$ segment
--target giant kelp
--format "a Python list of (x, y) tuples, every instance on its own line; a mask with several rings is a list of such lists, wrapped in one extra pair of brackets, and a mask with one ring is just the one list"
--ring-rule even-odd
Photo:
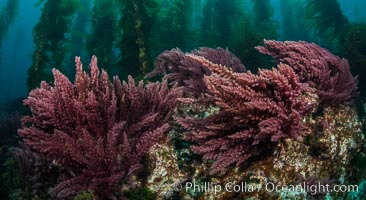
[(19, 0), (8, 0), (3, 8), (1, 9), (0, 14), (0, 44), (8, 32), (10, 25), (13, 23), (17, 13), (19, 4)]
[(2, 55), (1, 48), (2, 42), (8, 31), (16, 16), (18, 9), (19, 0), (8, 0), (3, 8), (1, 9), (0, 14), (0, 72), (2, 67), (1, 64), (1, 53)]
[(306, 0), (290, 0), (292, 1), (285, 0), (281, 0), (279, 1), (281, 13), (281, 25), (282, 31), (280, 35), (282, 39), (289, 40), (297, 41), (298, 40), (302, 40), (306, 41), (310, 39), (309, 36), (310, 38), (309, 32), (305, 25), (305, 8), (304, 10)]
[(260, 0), (251, 0), (251, 11), (248, 6), (247, 10), (242, 10), (236, 18), (232, 20), (233, 26), (233, 33), (230, 39), (229, 47), (233, 52), (236, 55), (244, 62), (248, 69), (255, 71), (260, 67), (268, 66), (269, 61), (265, 58), (255, 51), (254, 47), (260, 45), (264, 38), (270, 38), (274, 39), (277, 38), (277, 27), (276, 23), (273, 19), (274, 8), (269, 0), (262, 1)]
[(117, 11), (114, 0), (96, 0), (94, 6), (92, 10), (91, 19), (91, 24), (92, 28), (91, 33), (88, 37), (86, 44), (86, 49), (90, 55), (95, 55), (101, 58), (99, 61), (100, 66), (109, 72), (114, 63), (114, 55), (112, 51), (114, 45), (117, 27)]
[(201, 30), (201, 45), (211, 47), (220, 46), (227, 47), (230, 38), (233, 30), (232, 24), (232, 20), (234, 20), (237, 13), (241, 10), (236, 6), (239, 1), (235, 0), (234, 1), (222, 0), (211, 0), (205, 2), (203, 9), (203, 16)]
[(364, 83), (366, 82), (366, 24), (354, 23), (350, 23), (345, 30), (340, 38), (339, 42), (340, 54), (345, 57), (349, 59), (350, 64), (352, 73), (359, 75), (359, 85), (361, 96), (365, 97), (364, 96), (366, 92), (366, 87)]
[[(259, 37), (263, 39), (266, 38), (270, 38), (274, 39), (278, 36), (277, 33), (277, 22), (273, 20), (274, 8), (270, 0), (252, 0), (253, 6), (252, 14), (253, 13), (252, 23), (255, 28), (255, 32), (257, 33)], [(255, 41), (258, 42), (260, 41)]]
[(159, 53), (167, 49), (179, 47), (184, 51), (188, 50), (192, 48), (195, 42), (193, 39), (195, 34), (192, 28), (192, 22), (193, 20), (192, 15), (194, 8), (194, 4), (192, 0), (170, 0), (163, 4), (159, 12), (155, 23), (152, 29), (151, 34), (151, 38), (154, 38), (149, 41), (151, 45), (151, 55), (154, 57)]
[(27, 81), (28, 91), (38, 86), (42, 79), (43, 80), (50, 81), (52, 77), (49, 71), (52, 67), (62, 68), (65, 51), (64, 47), (65, 39), (65, 33), (67, 33), (72, 23), (73, 15), (76, 10), (78, 5), (76, 0), (47, 0), (44, 4), (40, 18), (38, 22), (33, 29), (33, 39), (36, 46), (35, 50), (32, 56), (33, 63), (28, 70), (28, 76)]
[(320, 42), (324, 42), (325, 45), (330, 48), (332, 44), (338, 40), (340, 35), (344, 30), (348, 22), (347, 17), (343, 13), (340, 7), (338, 0), (307, 0), (305, 17), (308, 23), (308, 26), (316, 31), (316, 35), (320, 37)]
[(150, 33), (156, 19), (157, 14), (162, 3), (158, 0), (117, 0), (121, 15), (119, 22), (119, 33), (121, 33), (121, 37), (117, 43), (117, 46), (120, 50), (120, 55), (117, 64), (121, 69), (122, 78), (126, 78), (129, 75), (140, 77), (148, 72), (151, 67), (152, 61), (149, 54), (150, 48), (148, 40), (149, 40)]
[[(65, 66), (69, 66), (73, 64), (73, 59), (75, 55), (79, 55), (83, 57), (83, 56), (87, 54), (86, 51), (85, 47), (88, 34), (88, 29), (91, 18), (91, 6), (92, 1), (88, 0), (80, 0), (80, 7), (75, 13), (75, 14), (72, 26), (69, 31), (70, 35), (69, 41), (66, 46), (70, 50), (66, 53)], [(64, 69), (64, 73), (69, 77), (70, 77), (75, 73), (74, 68), (66, 68), (68, 69)]]

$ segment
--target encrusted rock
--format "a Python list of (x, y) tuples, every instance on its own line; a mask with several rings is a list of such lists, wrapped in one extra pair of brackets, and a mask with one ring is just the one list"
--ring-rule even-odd
[[(364, 141), (363, 135), (361, 133), (361, 125), (354, 108), (345, 106), (336, 108), (325, 108), (322, 115), (304, 120), (309, 127), (308, 136), (300, 140), (287, 139), (279, 143), (272, 153), (247, 163), (243, 166), (230, 169), (225, 173), (214, 176), (208, 176), (204, 166), (195, 171), (190, 180), (200, 185), (203, 190), (197, 194), (184, 193), (184, 199), (202, 199), (206, 200), (233, 199), (316, 199), (326, 196), (332, 196), (335, 198), (343, 198), (342, 194), (322, 193), (324, 192), (313, 193), (309, 190), (293, 191), (284, 190), (272, 191), (268, 191), (268, 187), (277, 185), (284, 186), (294, 186), (301, 185), (307, 187), (316, 184), (328, 185), (337, 184), (347, 184), (346, 179), (351, 160)], [(226, 184), (231, 184), (231, 189), (234, 185), (241, 190), (238, 192), (229, 191), (225, 188)], [(215, 191), (214, 186), (218, 185), (222, 186), (220, 191)], [(198, 165), (207, 165), (207, 161), (203, 163), (195, 163)], [(203, 177), (206, 177), (205, 182), (199, 182)]]
[(152, 170), (151, 174), (148, 178), (148, 186), (150, 190), (157, 193), (158, 199), (169, 199), (175, 192), (179, 192), (180, 186), (185, 180), (187, 176), (182, 170), (179, 170), (177, 162), (177, 157), (172, 144), (167, 140), (161, 143), (155, 145), (150, 149), (149, 154), (149, 168)]

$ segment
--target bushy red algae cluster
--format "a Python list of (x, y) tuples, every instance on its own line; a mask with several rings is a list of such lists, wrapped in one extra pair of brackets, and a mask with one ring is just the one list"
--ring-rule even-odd
[[(98, 69), (96, 57), (92, 58), (89, 74), (83, 71), (80, 59), (76, 58), (76, 74), (75, 83), (71, 83), (63, 74), (56, 70), (53, 71), (55, 80), (53, 86), (42, 81), (41, 87), (32, 91), (24, 102), (30, 109), (32, 114), (23, 118), (23, 124), (19, 134), (27, 145), (40, 156), (60, 168), (62, 173), (57, 184), (51, 189), (51, 194), (60, 199), (74, 196), (81, 190), (92, 191), (97, 199), (123, 199), (123, 188), (133, 188), (141, 185), (134, 185), (136, 173), (143, 167), (142, 158), (149, 152), (149, 157), (155, 164), (150, 166), (151, 172), (147, 176), (149, 188), (167, 198), (167, 194), (177, 193), (189, 199), (187, 191), (162, 191), (163, 186), (154, 187), (154, 183), (175, 185), (191, 180), (197, 180), (201, 176), (211, 177), (211, 181), (221, 183), (228, 181), (244, 181), (251, 177), (261, 177), (279, 184), (294, 182), (298, 175), (305, 179), (316, 175), (326, 180), (338, 173), (340, 179), (345, 176), (352, 152), (356, 152), (361, 141), (359, 123), (352, 108), (332, 108), (339, 104), (350, 105), (357, 94), (357, 79), (350, 74), (347, 61), (336, 56), (316, 45), (303, 42), (287, 42), (265, 41), (265, 47), (258, 47), (259, 51), (277, 58), (279, 63), (275, 69), (259, 69), (257, 74), (247, 71), (237, 58), (227, 50), (203, 48), (189, 53), (184, 53), (177, 49), (164, 52), (157, 58), (155, 70), (148, 75), (153, 76), (162, 73), (164, 81), (159, 83), (136, 84), (130, 76), (128, 83), (122, 82), (115, 76), (112, 81), (107, 73)], [(171, 124), (183, 135), (183, 140), (190, 144), (189, 151), (202, 156), (203, 162), (195, 159), (189, 168), (197, 168), (189, 172), (184, 168), (178, 168), (177, 159), (171, 142), (177, 136), (173, 134), (166, 135)], [(213, 198), (209, 192), (203, 194), (202, 198), (227, 199), (234, 198), (233, 194), (224, 193)], [(319, 116), (312, 115), (319, 107), (325, 111)], [(255, 196), (276, 197), (264, 193), (256, 193)], [(330, 167), (326, 162), (338, 163)], [(172, 176), (165, 182), (163, 176)], [(187, 111), (189, 107), (201, 108)], [(182, 170), (179, 174), (174, 170)]]

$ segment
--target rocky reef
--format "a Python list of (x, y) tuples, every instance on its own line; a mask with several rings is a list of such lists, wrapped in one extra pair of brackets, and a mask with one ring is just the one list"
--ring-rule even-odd
[(57, 70), (53, 70), (55, 81), (53, 85), (42, 82), (41, 87), (33, 90), (24, 102), (30, 109), (31, 115), (23, 117), (19, 135), (23, 140), (28, 151), (46, 161), (44, 168), (53, 167), (58, 173), (53, 179), (53, 185), (49, 187), (49, 198), (68, 199), (90, 196), (95, 199), (258, 199), (321, 199), (326, 197), (338, 199), (354, 196), (350, 187), (359, 187), (351, 178), (355, 172), (352, 165), (357, 154), (362, 154), (365, 140), (362, 130), (363, 123), (356, 111), (354, 101), (358, 94), (357, 78), (350, 74), (347, 60), (338, 57), (317, 45), (303, 42), (289, 42), (265, 41), (265, 47), (258, 47), (259, 51), (279, 60), (277, 66), (270, 69), (259, 69), (256, 74), (246, 70), (240, 60), (227, 50), (203, 48), (186, 54), (177, 49), (165, 52), (158, 57), (155, 70), (147, 76), (163, 75), (162, 82), (136, 84), (131, 76), (127, 82), (122, 82), (115, 76), (112, 81), (105, 71), (99, 71), (96, 57), (92, 58), (89, 73), (83, 71), (80, 58), (76, 58), (76, 72), (75, 83), (71, 83), (67, 77)]

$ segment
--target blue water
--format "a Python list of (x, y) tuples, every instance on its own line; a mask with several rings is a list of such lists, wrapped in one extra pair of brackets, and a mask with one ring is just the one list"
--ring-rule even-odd
[[(307, 158), (317, 158), (313, 160), (319, 159), (317, 161), (322, 160), (329, 160), (329, 157), (332, 157), (334, 159), (332, 153), (329, 151), (336, 152), (334, 155), (337, 155), (337, 151), (353, 158), (352, 159), (346, 158), (347, 163), (342, 163), (348, 166), (342, 173), (345, 174), (344, 171), (349, 170), (351, 179), (355, 179), (355, 180), (347, 180), (348, 177), (337, 177), (337, 181), (347, 181), (359, 184), (361, 189), (360, 192), (349, 193), (348, 199), (361, 200), (366, 198), (366, 170), (361, 167), (366, 163), (366, 153), (365, 152), (366, 147), (364, 138), (360, 139), (358, 138), (365, 135), (366, 115), (365, 97), (366, 97), (366, 38), (357, 38), (358, 31), (353, 32), (347, 30), (358, 30), (356, 28), (360, 28), (357, 25), (360, 25), (362, 33), (366, 34), (366, 0), (338, 0), (343, 15), (347, 18), (348, 22), (346, 24), (351, 26), (347, 26), (347, 29), (341, 33), (348, 33), (344, 34), (353, 39), (360, 40), (360, 41), (352, 41), (348, 43), (345, 41), (332, 40), (330, 42), (320, 36), (318, 36), (314, 27), (311, 31), (306, 32), (307, 27), (293, 25), (292, 28), (294, 29), (298, 28), (300, 31), (294, 30), (291, 32), (296, 34), (290, 34), (285, 31), (292, 29), (286, 29), (288, 24), (286, 24), (288, 21), (285, 15), (289, 13), (285, 10), (283, 10), (281, 6), (286, 5), (284, 2), (292, 2), (295, 8), (291, 9), (287, 11), (305, 11), (305, 3), (312, 0), (271, 0), (269, 9), (271, 14), (271, 19), (265, 22), (268, 22), (268, 30), (264, 29), (256, 24), (250, 24), (256, 21), (261, 21), (254, 18), (260, 14), (255, 15), (253, 7), (253, 2), (257, 0), (191, 0), (193, 9), (190, 11), (190, 18), (188, 17), (191, 20), (189, 26), (192, 30), (185, 32), (187, 34), (186, 37), (179, 35), (179, 31), (183, 32), (184, 30), (178, 28), (184, 28), (184, 24), (169, 24), (169, 22), (175, 20), (181, 23), (185, 20), (174, 18), (175, 16), (164, 16), (166, 13), (175, 13), (178, 16), (186, 14), (181, 12), (180, 8), (172, 6), (174, 3), (173, 2), (185, 2), (185, 0), (161, 0), (161, 5), (157, 19), (148, 22), (148, 25), (141, 23), (149, 28), (148, 25), (152, 25), (149, 37), (147, 36), (144, 39), (143, 34), (146, 34), (140, 29), (140, 32), (136, 31), (136, 33), (139, 37), (134, 37), (126, 39), (128, 42), (125, 43), (126, 46), (130, 48), (122, 49), (123, 46), (123, 42), (121, 39), (124, 32), (129, 33), (130, 30), (122, 30), (122, 28), (117, 26), (120, 23), (119, 19), (123, 19), (121, 12), (122, 11), (116, 8), (116, 13), (110, 14), (111, 17), (113, 14), (117, 28), (102, 24), (97, 24), (98, 27), (103, 27), (98, 29), (93, 29), (93, 22), (91, 20), (93, 11), (92, 9), (96, 2), (109, 2), (107, 0), (81, 0), (79, 1), (81, 5), (85, 5), (78, 8), (78, 11), (73, 15), (73, 23), (67, 33), (64, 36), (66, 38), (62, 48), (66, 49), (65, 53), (62, 58), (62, 69), (60, 70), (72, 81), (74, 76), (75, 69), (74, 56), (80, 56), (86, 70), (91, 56), (91, 52), (88, 52), (88, 44), (91, 50), (89, 51), (95, 51), (103, 55), (95, 44), (105, 44), (111, 45), (107, 47), (108, 55), (110, 54), (110, 57), (106, 56), (107, 58), (98, 55), (98, 66), (103, 67), (101, 63), (105, 61), (110, 68), (115, 67), (112, 69), (106, 69), (110, 75), (120, 75), (121, 79), (126, 78), (122, 72), (129, 70), (137, 73), (134, 75), (135, 80), (140, 80), (143, 79), (145, 71), (142, 73), (140, 68), (141, 66), (136, 66), (130, 67), (134, 69), (127, 68), (131, 66), (125, 66), (124, 62), (126, 60), (120, 59), (124, 54), (127, 61), (125, 62), (140, 65), (142, 63), (146, 63), (151, 64), (148, 67), (152, 69), (154, 67), (154, 58), (165, 50), (169, 50), (173, 48), (181, 48), (183, 52), (188, 52), (199, 47), (205, 46), (205, 47), (215, 48), (220, 44), (225, 44), (222, 46), (223, 48), (229, 48), (241, 61), (246, 69), (254, 73), (252, 75), (257, 73), (256, 71), (258, 68), (268, 68), (275, 66), (275, 59), (270, 58), (270, 56), (261, 55), (254, 48), (257, 45), (263, 45), (263, 39), (285, 41), (285, 40), (306, 40), (306, 42), (316, 42), (318, 45), (329, 50), (330, 52), (341, 57), (344, 57), (349, 60), (352, 75), (356, 75), (355, 72), (359, 73), (359, 79), (358, 88), (360, 93), (360, 98), (358, 96), (355, 101), (352, 101), (352, 106), (349, 106), (342, 105), (340, 108), (333, 104), (328, 107), (322, 105), (311, 111), (311, 115), (301, 118), (303, 121), (306, 121), (306, 125), (309, 125), (310, 138), (307, 137), (301, 143), (302, 146), (298, 145), (297, 140), (282, 141), (278, 142), (275, 146), (273, 141), (273, 146), (268, 147), (264, 145), (267, 148), (259, 153), (258, 163), (256, 163), (257, 157), (253, 156), (255, 158), (244, 165), (244, 170), (251, 169), (242, 174), (251, 174), (251, 170), (257, 167), (259, 173), (259, 168), (264, 166), (265, 169), (267, 165), (270, 166), (268, 169), (271, 170), (276, 171), (270, 167), (276, 166), (282, 170), (288, 158), (294, 158), (287, 163), (294, 162), (297, 164), (299, 163), (303, 163), (300, 156), (305, 155)], [(0, 45), (0, 170), (6, 169), (7, 172), (0, 171), (0, 200), (3, 200), (1, 194), (6, 188), (1, 184), (1, 180), (13, 181), (16, 182), (16, 178), (12, 179), (10, 172), (18, 173), (19, 171), (14, 172), (15, 167), (17, 165), (10, 152), (15, 152), (13, 151), (20, 139), (18, 128), (22, 126), (20, 125), (21, 116), (31, 114), (31, 111), (21, 105), (23, 99), (27, 98), (29, 89), (27, 85), (28, 71), (32, 65), (32, 57), (38, 45), (34, 43), (33, 27), (39, 22), (42, 12), (47, 12), (43, 9), (45, 2), (57, 1), (57, 0), (19, 0), (19, 6), (12, 23), (10, 25)], [(175, 176), (186, 176), (182, 180), (177, 181), (177, 178), (175, 184), (183, 180), (194, 177), (195, 181), (205, 181), (212, 178), (211, 175), (206, 174), (209, 167), (202, 164), (202, 157), (200, 155), (192, 153), (189, 149), (194, 142), (191, 141), (187, 141), (181, 138), (188, 130), (182, 131), (184, 129), (178, 125), (177, 131), (166, 136), (166, 143), (162, 144), (165, 147), (154, 151), (162, 150), (158, 153), (155, 152), (154, 153), (159, 154), (160, 153), (163, 158), (163, 161), (168, 161), (181, 166), (181, 168), (173, 168), (175, 170), (174, 172), (169, 171), (167, 176), (171, 176), (175, 178)], [(223, 15), (221, 18), (213, 18), (219, 22), (211, 20), (211, 26), (220, 25), (209, 30), (204, 30), (205, 25), (210, 21), (208, 18), (205, 18), (204, 13), (205, 13), (204, 7), (209, 3), (215, 2), (223, 7), (218, 9), (217, 13), (230, 13), (231, 11), (230, 9), (234, 10), (235, 7), (240, 7), (241, 8), (242, 13), (236, 13), (236, 15), (231, 15), (239, 18), (235, 18), (237, 21), (231, 19), (226, 19)], [(218, 104), (208, 108), (206, 106), (204, 112), (195, 110), (196, 108), (185, 107), (177, 109), (185, 110), (183, 111), (191, 114), (191, 112), (200, 117), (210, 116), (211, 114), (221, 111)], [(12, 190), (6, 191), (17, 197), (16, 196), (23, 192), (23, 193), (30, 194), (30, 191), (25, 191), (24, 188), (15, 188), (19, 186), (8, 186)], [(68, 174), (62, 171), (63, 169), (61, 163), (59, 166), (56, 159), (51, 166), (57, 168), (57, 173), (52, 174), (50, 177), (60, 177), (57, 176), (63, 173)], [(187, 191), (183, 194), (176, 195), (183, 199), (184, 194), (186, 198), (187, 196), (193, 200), (198, 195), (202, 195), (202, 192), (197, 193), (191, 191)], [(183, 171), (186, 170), (184, 173), (192, 169), (190, 167), (194, 166), (200, 168), (201, 171), (197, 170), (195, 173), (197, 173), (188, 178), (187, 174), (182, 175)], [(130, 19), (136, 16), (129, 18), (131, 21), (122, 25), (122, 27), (138, 27), (140, 17), (139, 20), (134, 21)], [(115, 2), (142, 2), (159, 1), (159, 0), (115, 0)], [(265, 156), (273, 155), (279, 156), (281, 158), (272, 163), (272, 160), (266, 160), (268, 157)], [(362, 53), (352, 51), (347, 51), (338, 46), (345, 45), (343, 48), (353, 50), (353, 46), (350, 48), (350, 45), (360, 45), (354, 48)], [(242, 126), (239, 122), (238, 127), (245, 129), (250, 129), (253, 124), (240, 121), (248, 124)], [(61, 66), (46, 66), (46, 74), (51, 75), (51, 68), (57, 68)], [(286, 168), (281, 175), (288, 173), (292, 173), (291, 176), (283, 175), (292, 180), (294, 179), (294, 173), (286, 171)], [(306, 100), (313, 103), (319, 99), (316, 98), (315, 91), (313, 96)], [(0, 13), (8, 0), (0, 0)], [(338, 146), (335, 143), (343, 141), (341, 146), (347, 150), (338, 149), (332, 145)], [(104, 38), (94, 38), (89, 36), (104, 34), (109, 35)], [(45, 183), (52, 182), (57, 182), (56, 180), (47, 180), (43, 183), (41, 185), (48, 189), (50, 189)], [(328, 163), (324, 162), (323, 165), (319, 167), (320, 170), (327, 169)], [(143, 52), (145, 46), (153, 46), (150, 51)], [(233, 173), (235, 178), (242, 178), (242, 180), (246, 180), (248, 177), (240, 177), (238, 174)], [(42, 172), (39, 172), (39, 177), (45, 176), (45, 179), (49, 178), (47, 173), (41, 174)], [(77, 125), (84, 128), (83, 126), (88, 127), (84, 121), (87, 121), (86, 119), (84, 121)], [(160, 81), (159, 75), (150, 79), (155, 81), (157, 80)], [(357, 59), (351, 60), (343, 55), (355, 56), (353, 58)], [(83, 13), (82, 14), (84, 18), (80, 19), (77, 18), (77, 14)], [(122, 187), (127, 181), (125, 180), (121, 180), (120, 186)], [(114, 39), (109, 33), (114, 31), (116, 34)], [(305, 177), (306, 175), (302, 174), (304, 177), (301, 178), (308, 178), (311, 183), (313, 177)], [(38, 116), (40, 120), (37, 123), (46, 123), (42, 121), (42, 116)], [(182, 53), (180, 56), (188, 56), (185, 54), (177, 50), (172, 51)], [(306, 166), (301, 166), (302, 169), (314, 169)], [(327, 177), (328, 179), (324, 181), (333, 181), (333, 177)], [(166, 144), (169, 138), (174, 144)], [(299, 152), (291, 152), (295, 146)], [(129, 51), (136, 53), (132, 56), (128, 54)], [(262, 37), (261, 34), (268, 36), (269, 38), (263, 37), (258, 39), (258, 37)], [(83, 170), (82, 169), (76, 169), (76, 174)], [(338, 167), (334, 163), (329, 164), (336, 168)], [(48, 194), (48, 191), (41, 191), (42, 194)], [(237, 2), (238, 5), (230, 5), (230, 3)], [(148, 10), (150, 14), (154, 12), (154, 9)], [(353, 34), (357, 35), (353, 37), (350, 37), (354, 35), (347, 35), (350, 32)], [(268, 125), (269, 128), (273, 128), (275, 126), (269, 123), (271, 126)], [(23, 177), (24, 180), (30, 180), (29, 177)], [(148, 125), (141, 125), (140, 126), (152, 126), (147, 121)], [(221, 129), (231, 133), (232, 130)], [(88, 39), (92, 38), (92, 42), (88, 43)], [(264, 91), (272, 86), (264, 87)], [(205, 136), (205, 140), (213, 135)], [(234, 24), (236, 29), (229, 27)], [(22, 125), (23, 130), (28, 124)], [(141, 138), (135, 139), (135, 141), (143, 140)], [(276, 91), (273, 92), (273, 96), (277, 95)], [(231, 128), (236, 132), (237, 127)], [(113, 194), (119, 197), (121, 196), (117, 191), (118, 194)], [(126, 115), (133, 113), (133, 112), (126, 112)], [(151, 113), (143, 117), (152, 116)], [(33, 185), (28, 182), (26, 185), (28, 186)], [(253, 116), (254, 119), (258, 113), (255, 113)], [(73, 1), (73, 0), (60, 0), (60, 1)], [(229, 21), (233, 24), (223, 23)], [(286, 150), (288, 144), (291, 148)], [(304, 8), (295, 6), (303, 5)], [(229, 32), (230, 34), (226, 35), (221, 33), (226, 33)], [(240, 117), (234, 117), (237, 121)], [(10, 137), (3, 139), (5, 135), (6, 137), (10, 135)], [(293, 156), (293, 154), (299, 153), (297, 156)], [(318, 155), (326, 155), (325, 158)], [(140, 181), (140, 177), (132, 177), (138, 179)], [(143, 195), (150, 193), (145, 191)], [(146, 127), (140, 128), (145, 131)], [(151, 159), (146, 162), (153, 160), (152, 162), (157, 160)], [(305, 30), (305, 33), (303, 34), (300, 32)], [(358, 94), (356, 91), (354, 96), (357, 96)], [(300, 18), (291, 21), (301, 20)], [(128, 104), (129, 100), (123, 103)], [(145, 170), (142, 176), (146, 175)], [(249, 88), (255, 86), (245, 86)], [(71, 177), (61, 177), (66, 179)], [(201, 198), (208, 199), (207, 196)], [(294, 111), (293, 107), (289, 110)], [(75, 131), (77, 134), (80, 129)], [(353, 149), (352, 145), (357, 146)], [(306, 94), (311, 93), (308, 90)], [(282, 102), (278, 104), (287, 104)], [(124, 115), (119, 113), (115, 115)], [(175, 122), (171, 124), (180, 124)], [(214, 125), (210, 127), (219, 127)], [(279, 179), (275, 181), (282, 182)], [(153, 191), (158, 193), (162, 191)], [(175, 199), (175, 196), (169, 199)], [(174, 28), (180, 29), (175, 31)], [(173, 10), (174, 12), (166, 12)], [(87, 20), (86, 24), (83, 20)], [(140, 47), (139, 44), (144, 43)], [(230, 115), (222, 115), (226, 117)], [(112, 39), (112, 42), (107, 39)], [(199, 59), (194, 61), (199, 62)], [(351, 138), (348, 142), (348, 137)], [(348, 27), (351, 27), (356, 29), (352, 29)], [(312, 88), (316, 90), (317, 87)], [(105, 108), (106, 106), (99, 106)], [(248, 136), (241, 136), (250, 138)], [(333, 148), (330, 150), (329, 146)], [(32, 163), (34, 167), (36, 164)], [(50, 165), (43, 165), (49, 167)], [(21, 173), (17, 174), (19, 177)], [(146, 184), (141, 182), (139, 184)], [(230, 60), (231, 63), (234, 59)], [(230, 166), (227, 168), (232, 169)], [(155, 181), (160, 179), (156, 178)], [(287, 196), (282, 193), (281, 195)], [(246, 33), (250, 33), (247, 36)], [(51, 59), (51, 62), (55, 62)], [(193, 63), (192, 66), (196, 66)], [(101, 119), (105, 123), (104, 119)], [(67, 130), (71, 130), (73, 127)], [(354, 141), (352, 139), (357, 138)], [(350, 148), (352, 151), (348, 151)], [(277, 152), (274, 155), (273, 152)], [(26, 165), (23, 163), (23, 167)], [(224, 181), (217, 179), (218, 181)], [(216, 93), (224, 92), (221, 91)], [(175, 113), (180, 117), (179, 114)], [(108, 21), (108, 19), (103, 19)], [(160, 24), (161, 26), (155, 24)], [(165, 23), (167, 24), (165, 28)], [(127, 26), (132, 24), (132, 26)], [(238, 31), (234, 33), (231, 32)], [(355, 82), (352, 78), (354, 84)], [(202, 85), (196, 87), (201, 87)], [(208, 102), (213, 104), (213, 102)], [(35, 127), (41, 129), (40, 127)], [(257, 127), (252, 129), (257, 129)], [(88, 129), (88, 131), (93, 132)], [(45, 132), (50, 130), (45, 130)], [(49, 135), (55, 134), (51, 133)], [(240, 137), (240, 135), (235, 137)], [(103, 140), (98, 140), (98, 142)], [(252, 151), (257, 151), (257, 149)], [(168, 151), (168, 153), (163, 151)], [(202, 171), (206, 170), (204, 173)], [(11, 199), (16, 199), (16, 197)], [(138, 197), (134, 199), (139, 199)], [(262, 112), (259, 112), (262, 115)], [(80, 120), (82, 117), (79, 117)], [(276, 121), (279, 124), (281, 123)], [(125, 139), (125, 135), (123, 137)]]
[[(5, 102), (15, 98), (25, 96), (27, 91), (26, 83), (27, 71), (32, 63), (31, 56), (33, 52), (34, 48), (32, 33), (32, 29), (37, 22), (39, 18), (42, 6), (35, 7), (37, 0), (20, 0), (19, 10), (14, 23), (9, 29), (8, 36), (4, 38), (1, 51), (2, 51), (0, 79), (0, 102)], [(339, 2), (344, 13), (351, 22), (366, 22), (366, 16), (365, 12), (366, 6), (366, 1), (362, 0), (340, 0)], [(274, 20), (280, 22), (281, 18), (279, 0), (273, 0), (272, 4), (274, 8)], [(5, 4), (6, 0), (0, 0), (0, 9)], [(251, 4), (249, 0), (243, 0), (244, 4), (250, 6)], [(281, 33), (282, 27), (284, 24), (279, 23), (279, 27), (278, 32)], [(198, 20), (193, 20), (197, 23), (198, 23)]]
[[(31, 55), (34, 49), (32, 33), (32, 29), (37, 22), (40, 15), (40, 8), (34, 7), (34, 1), (20, 0), (19, 10), (13, 25), (11, 26), (7, 35), (4, 39), (1, 50), (2, 51), (0, 81), (0, 102), (8, 101), (12, 99), (26, 95), (26, 84), (27, 70), (31, 65), (32, 60)], [(2, 7), (5, 0), (0, 1)]]

